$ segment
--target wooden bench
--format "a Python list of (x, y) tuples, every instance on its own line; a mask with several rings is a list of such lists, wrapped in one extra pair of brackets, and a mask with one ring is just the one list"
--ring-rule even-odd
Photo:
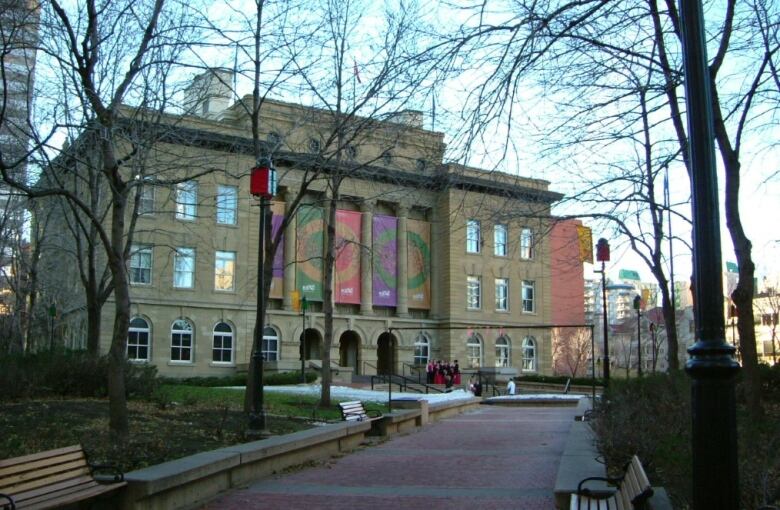
[(93, 498), (116, 490), (126, 485), (122, 474), (112, 467), (105, 465), (90, 465), (81, 445), (67, 447), (0, 461), (0, 507), (4, 510), (57, 508)]
[[(625, 510), (636, 509), (640, 510), (646, 508), (647, 502), (653, 495), (653, 490), (638, 457), (634, 455), (631, 460), (625, 467), (623, 476), (619, 478), (591, 477), (583, 479), (579, 482), (576, 494), (572, 494), (570, 510)], [(592, 492), (585, 486), (588, 481), (603, 481), (616, 486), (616, 491), (609, 493), (598, 493)]]
[(362, 402), (358, 401), (351, 401), (347, 402), (343, 402), (339, 403), (343, 421), (365, 421), (373, 418), (377, 418), (382, 416), (381, 412), (372, 410), (367, 411), (364, 407)]

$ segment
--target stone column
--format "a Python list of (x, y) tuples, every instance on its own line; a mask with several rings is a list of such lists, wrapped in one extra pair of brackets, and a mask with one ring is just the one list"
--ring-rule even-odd
[(367, 201), (362, 204), (361, 247), (361, 255), (360, 259), (361, 269), (361, 303), (360, 308), (361, 314), (368, 315), (373, 315), (373, 266), (372, 261), (373, 245), (372, 241), (373, 225), (373, 218), (374, 202)]
[[(284, 236), (283, 257), (284, 261), (283, 286), (283, 306), (284, 310), (292, 310), (293, 306), (292, 299), (292, 293), (295, 289), (296, 275), (296, 266), (295, 262), (297, 241), (296, 236), (296, 219), (293, 217), (285, 229)], [(288, 192), (285, 197), (286, 203), (286, 215), (291, 217), (292, 209), (293, 194)]]
[(408, 291), (407, 286), (408, 274), (407, 261), (408, 257), (407, 250), (407, 227), (408, 207), (400, 203), (396, 208), (398, 221), (397, 226), (397, 314), (400, 318), (408, 316)]

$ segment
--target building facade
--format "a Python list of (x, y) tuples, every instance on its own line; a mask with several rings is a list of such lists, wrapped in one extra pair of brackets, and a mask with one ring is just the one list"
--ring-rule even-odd
[[(561, 198), (546, 181), (500, 174), (443, 162), (443, 134), (423, 129), (419, 112), (404, 112), (381, 121), (358, 119), (362, 124), (340, 151), (345, 157), (338, 170), (344, 171), (336, 211), (336, 265), (333, 288), (334, 328), (331, 358), (341, 369), (362, 375), (390, 371), (407, 374), (431, 359), (458, 360), (463, 369), (493, 370), (508, 374), (551, 373), (551, 288), (548, 231), (551, 204)], [(168, 134), (153, 146), (140, 193), (137, 222), (128, 270), (131, 283), (132, 315), (126, 353), (133, 362), (154, 364), (166, 377), (222, 376), (246, 369), (249, 360), (256, 312), (259, 216), (257, 203), (249, 194), (250, 170), (255, 164), (248, 120), (242, 105), (211, 99), (208, 105), (192, 100), (192, 115), (167, 119)], [(322, 355), (324, 333), (322, 260), (329, 179), (334, 171), (327, 154), (333, 121), (329, 113), (292, 104), (266, 100), (261, 109), (262, 142), (279, 173), (279, 190), (271, 205), (273, 232), (280, 228), (284, 216), (290, 217), (275, 259), (262, 348), (267, 370), (292, 370), (301, 367), (301, 351), (307, 366), (315, 366)], [(104, 307), (102, 349), (109, 346), (112, 325), (111, 304)], [(302, 185), (308, 187), (299, 204), (295, 202)]]

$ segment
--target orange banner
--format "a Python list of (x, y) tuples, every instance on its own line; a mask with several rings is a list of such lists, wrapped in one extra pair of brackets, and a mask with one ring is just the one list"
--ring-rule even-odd
[(334, 282), (335, 302), (340, 303), (360, 304), (361, 300), (360, 285), (360, 240), (362, 213), (354, 211), (336, 210), (336, 233), (335, 248), (336, 252)]

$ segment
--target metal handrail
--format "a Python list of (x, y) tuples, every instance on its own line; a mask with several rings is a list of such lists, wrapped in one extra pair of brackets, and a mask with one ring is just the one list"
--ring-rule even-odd
[(411, 377), (412, 372), (417, 372), (417, 377), (418, 383), (422, 384), (421, 379), (421, 373), (425, 371), (425, 367), (423, 366), (402, 362), (402, 375), (404, 375), (408, 366)]

